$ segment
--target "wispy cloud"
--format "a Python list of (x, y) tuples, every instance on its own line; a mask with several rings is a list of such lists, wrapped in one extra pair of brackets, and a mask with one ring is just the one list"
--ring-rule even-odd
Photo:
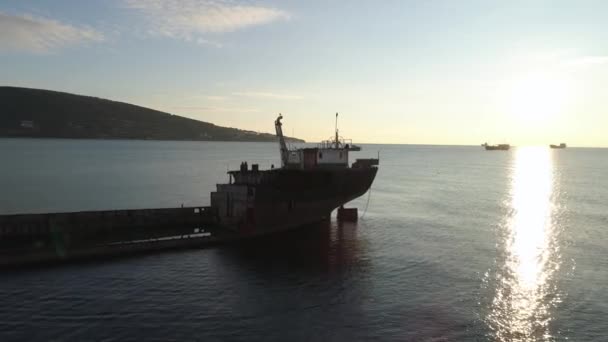
[(81, 43), (93, 41), (100, 41), (104, 40), (104, 35), (88, 27), (77, 27), (51, 19), (31, 16), (32, 15), (14, 15), (0, 12), (0, 52), (15, 52), (48, 53), (60, 48)]
[(608, 56), (582, 56), (567, 61), (565, 64), (568, 66), (588, 66), (608, 64)]
[(209, 46), (217, 48), (222, 48), (223, 46), (223, 44), (219, 42), (202, 38), (197, 38), (195, 42), (199, 45)]
[(173, 99), (179, 98), (180, 103), (186, 103), (206, 101), (210, 101), (217, 102), (225, 101), (229, 98), (223, 95), (209, 94), (195, 93), (190, 95), (184, 94), (175, 94), (172, 93), (168, 94), (163, 94), (163, 97), (166, 97), (168, 99)]
[(203, 97), (207, 100), (214, 101), (224, 101), (228, 98), (226, 96), (212, 95), (206, 95)]
[(202, 35), (235, 31), (254, 26), (262, 25), (281, 20), (288, 20), (291, 16), (286, 12), (276, 8), (258, 5), (242, 4), (226, 0), (123, 0), (127, 7), (143, 13), (150, 22), (150, 29), (148, 33), (180, 39), (206, 45), (221, 47), (220, 43), (201, 37)]
[(304, 98), (299, 95), (280, 93), (266, 92), (248, 91), (246, 92), (234, 92), (233, 95), (240, 96), (258, 98), (278, 99), (281, 100), (298, 100)]
[(224, 113), (233, 113), (237, 112), (242, 113), (257, 113), (262, 112), (258, 109), (253, 108), (235, 107), (228, 107), (206, 106), (171, 106), (170, 109), (172, 110), (194, 112), (201, 112)]

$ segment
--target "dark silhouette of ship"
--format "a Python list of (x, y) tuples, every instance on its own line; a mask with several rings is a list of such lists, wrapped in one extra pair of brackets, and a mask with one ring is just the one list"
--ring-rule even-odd
[(377, 173), (378, 159), (358, 159), (349, 166), (349, 153), (362, 149), (339, 137), (336, 113), (336, 131), (333, 139), (322, 142), (317, 146), (297, 149), (289, 149), (285, 141), (282, 131), (282, 114), (275, 120), (275, 127), (280, 146), (281, 167), (261, 171), (255, 163), (250, 169), (247, 163), (242, 163), (240, 170), (228, 172), (230, 176), (230, 184), (217, 184), (217, 191), (211, 194), (211, 207), (217, 214), (219, 224), (247, 235), (283, 230), (328, 219), (333, 210), (362, 195), (369, 189)]
[(551, 144), (550, 147), (550, 148), (555, 149), (564, 149), (568, 146), (564, 143), (561, 143), (558, 145)]
[(480, 146), (482, 146), (486, 149), (484, 150), (505, 150), (505, 151), (510, 149), (510, 145), (508, 144), (489, 145), (486, 143), (485, 143)]

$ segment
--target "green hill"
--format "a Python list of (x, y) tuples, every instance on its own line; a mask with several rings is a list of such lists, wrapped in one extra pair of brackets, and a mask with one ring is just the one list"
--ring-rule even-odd
[[(134, 105), (99, 98), (46, 90), (12, 87), (0, 87), (0, 137), (70, 138), (83, 139), (130, 139), (175, 140), (228, 141), (275, 141), (275, 135), (218, 126), (208, 123)], [(290, 138), (289, 140), (303, 142), (303, 140)]]

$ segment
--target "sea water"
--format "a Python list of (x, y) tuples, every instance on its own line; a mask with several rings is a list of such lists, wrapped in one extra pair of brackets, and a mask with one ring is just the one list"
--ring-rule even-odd
[[(359, 208), (360, 220), (357, 224), (331, 222), (241, 244), (41, 268), (0, 271), (0, 341), (96, 340), (113, 341), (136, 340), (278, 340), (515, 341), (604, 341), (608, 335), (608, 180), (608, 150), (575, 148), (554, 151), (545, 147), (520, 147), (505, 151), (485, 151), (481, 147), (394, 145), (364, 145), (362, 152), (351, 154), (351, 158), (380, 156), (380, 169), (370, 192), (348, 205)], [(216, 183), (227, 182), (226, 169), (237, 169), (241, 161), (259, 164), (262, 169), (279, 166), (278, 145), (270, 143), (0, 139), (0, 214), (208, 205)]]

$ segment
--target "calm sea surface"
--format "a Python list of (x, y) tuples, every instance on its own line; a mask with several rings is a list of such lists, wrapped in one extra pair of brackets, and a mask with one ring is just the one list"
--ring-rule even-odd
[[(369, 157), (380, 151), (381, 166), (370, 193), (351, 203), (365, 213), (357, 224), (323, 224), (244, 244), (66, 265), (47, 269), (0, 272), (0, 341), (96, 340), (113, 341), (215, 340), (278, 341), (312, 340), (483, 341), (607, 341), (608, 332), (608, 150), (526, 148), (487, 152), (478, 147), (368, 145), (356, 156)], [(258, 162), (263, 169), (278, 163), (278, 145), (270, 143), (235, 143), (0, 139), (0, 214), (130, 208), (174, 207), (183, 205), (206, 205), (215, 184), (227, 181), (226, 168), (237, 168), (241, 161)]]

